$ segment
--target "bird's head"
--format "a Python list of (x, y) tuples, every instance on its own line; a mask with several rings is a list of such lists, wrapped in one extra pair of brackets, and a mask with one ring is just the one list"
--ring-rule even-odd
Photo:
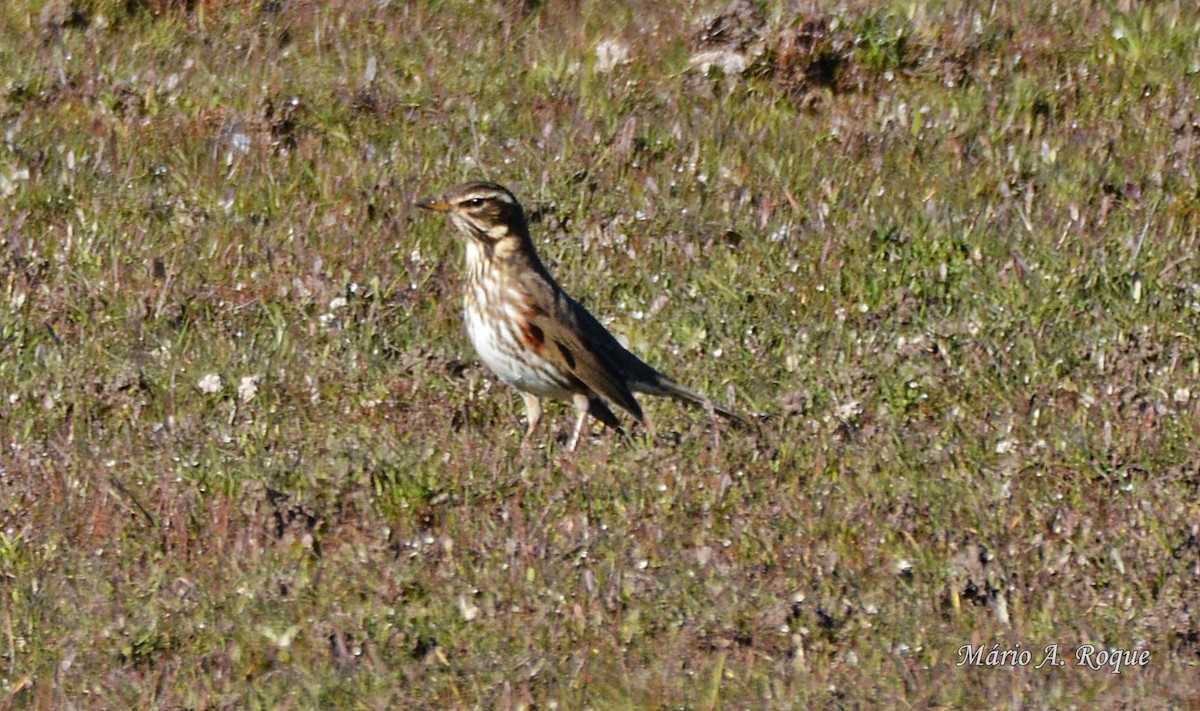
[(471, 182), (452, 188), (442, 196), (422, 200), (416, 204), (424, 209), (447, 214), (455, 226), (472, 240), (489, 252), (509, 252), (528, 240), (528, 225), (524, 210), (511, 192), (499, 184), (488, 182)]

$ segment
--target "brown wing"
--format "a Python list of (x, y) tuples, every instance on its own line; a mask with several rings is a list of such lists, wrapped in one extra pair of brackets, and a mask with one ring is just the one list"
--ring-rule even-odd
[(539, 278), (523, 279), (523, 291), (531, 298), (526, 315), (532, 330), (536, 330), (543, 344), (540, 355), (571, 374), (589, 389), (627, 410), (638, 420), (643, 420), (643, 413), (628, 384), (623, 368), (624, 356), (631, 356), (584, 308), (552, 283)]

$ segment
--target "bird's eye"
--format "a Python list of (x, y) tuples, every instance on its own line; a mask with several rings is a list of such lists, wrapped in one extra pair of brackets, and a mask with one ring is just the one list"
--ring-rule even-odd
[(479, 207), (483, 205), (485, 201), (483, 198), (472, 198), (474, 199), (467, 200), (465, 204), (471, 208), (475, 208)]

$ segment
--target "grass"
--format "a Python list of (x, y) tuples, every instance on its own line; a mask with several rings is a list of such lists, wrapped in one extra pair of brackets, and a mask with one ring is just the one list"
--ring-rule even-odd
[[(928, 3), (694, 3), (669, 9), (601, 0), (558, 3), (54, 0), (8, 3), (0, 12), (0, 445), (0, 708), (83, 708), (697, 708), (999, 705), (1044, 708), (1198, 703), (1200, 540), (1198, 185), (1196, 103), (1200, 17), (1189, 3)], [(412, 203), (459, 181), (484, 177), (510, 184), (535, 216), (535, 242), (559, 280), (654, 365), (761, 420), (760, 433), (726, 431), (715, 453), (702, 414), (647, 400), (660, 442), (593, 436), (567, 455), (568, 407), (554, 407), (544, 449), (522, 452), (519, 399), (480, 366), (460, 329), (460, 238)], [(1061, 668), (958, 666), (962, 645), (1035, 652), (1059, 644)], [(1114, 674), (1076, 664), (1077, 648), (1149, 650), (1149, 663)], [(691, 66), (701, 51), (741, 64), (732, 74)]]

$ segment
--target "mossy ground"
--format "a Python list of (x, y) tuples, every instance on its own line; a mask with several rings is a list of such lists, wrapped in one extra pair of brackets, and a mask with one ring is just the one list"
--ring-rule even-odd
[[(648, 708), (1070, 706), (1200, 703), (1200, 354), (1199, 14), (1192, 2), (725, 3), (60, 0), (3, 4), (0, 30), (0, 708)], [(479, 366), (460, 328), (460, 239), (445, 223), (414, 210), (413, 200), (476, 177), (508, 183), (535, 216), (534, 239), (558, 279), (653, 365), (761, 420), (759, 433), (726, 430), (715, 453), (702, 413), (646, 399), (659, 442), (594, 433), (572, 456), (565, 451), (569, 407), (555, 407), (543, 449), (523, 453), (520, 399)], [(959, 667), (963, 644), (1012, 649), (1059, 645), (1064, 667)], [(1115, 674), (1074, 664), (1079, 645), (1150, 651), (1150, 663)]]

